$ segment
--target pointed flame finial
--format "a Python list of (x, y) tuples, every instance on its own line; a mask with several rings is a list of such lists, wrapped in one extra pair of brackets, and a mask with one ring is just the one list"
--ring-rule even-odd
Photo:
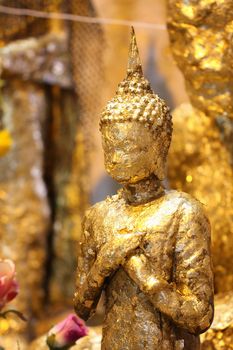
[(135, 32), (133, 27), (131, 27), (131, 38), (129, 51), (128, 62), (128, 73), (138, 72), (142, 74), (142, 67), (140, 59), (139, 52), (137, 44)]

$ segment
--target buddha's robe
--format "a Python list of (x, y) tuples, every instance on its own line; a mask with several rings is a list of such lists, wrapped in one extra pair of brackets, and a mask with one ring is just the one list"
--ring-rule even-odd
[[(75, 307), (78, 314), (86, 320), (95, 309), (101, 290), (106, 290), (106, 312), (103, 330), (102, 350), (178, 350), (196, 350), (200, 348), (199, 334), (204, 331), (210, 326), (213, 316), (213, 282), (212, 267), (210, 255), (210, 226), (200, 203), (188, 195), (174, 191), (169, 191), (160, 197), (148, 203), (134, 206), (127, 204), (120, 193), (92, 207), (87, 214), (84, 226), (83, 241), (80, 246), (78, 266), (77, 291), (75, 298)], [(141, 235), (138, 246), (132, 252), (125, 250), (125, 258), (115, 271), (111, 271), (107, 262), (111, 260), (117, 259), (120, 249), (124, 250), (126, 241), (130, 248), (131, 243), (126, 240), (129, 234)], [(154, 278), (160, 281), (157, 290), (149, 289)], [(130, 265), (130, 261), (137, 261), (138, 257), (142, 263), (142, 268), (136, 263)], [(96, 267), (102, 264), (102, 272)]]

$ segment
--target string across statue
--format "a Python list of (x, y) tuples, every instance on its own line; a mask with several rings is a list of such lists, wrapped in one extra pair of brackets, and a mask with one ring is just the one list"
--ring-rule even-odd
[(103, 329), (102, 350), (137, 350), (141, 349), (150, 350), (154, 349), (169, 350), (196, 350), (200, 348), (199, 334), (207, 330), (212, 322), (213, 314), (213, 278), (210, 251), (210, 226), (200, 203), (187, 194), (163, 188), (162, 181), (165, 176), (166, 161), (172, 133), (172, 122), (168, 107), (152, 90), (149, 83), (143, 76), (134, 30), (132, 30), (127, 76), (119, 86), (115, 97), (108, 103), (101, 116), (100, 127), (102, 137), (106, 171), (124, 187), (115, 195), (95, 205), (87, 211), (84, 221), (82, 240), (79, 246), (76, 291), (74, 299), (75, 309), (78, 315), (86, 321), (94, 312), (102, 291), (106, 291), (106, 311)]

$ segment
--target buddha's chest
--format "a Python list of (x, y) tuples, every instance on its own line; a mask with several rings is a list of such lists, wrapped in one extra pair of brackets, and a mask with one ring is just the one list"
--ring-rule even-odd
[(114, 240), (118, 240), (125, 237), (128, 234), (143, 234), (143, 238), (140, 244), (138, 251), (143, 252), (152, 264), (154, 269), (161, 272), (164, 277), (170, 274), (177, 230), (178, 223), (176, 217), (174, 209), (166, 207), (163, 205), (153, 205), (137, 207), (129, 207), (122, 206), (120, 207), (110, 206), (109, 210), (105, 212), (105, 214), (98, 223), (98, 227), (95, 228), (95, 235), (97, 243), (97, 248), (110, 241), (114, 248)]

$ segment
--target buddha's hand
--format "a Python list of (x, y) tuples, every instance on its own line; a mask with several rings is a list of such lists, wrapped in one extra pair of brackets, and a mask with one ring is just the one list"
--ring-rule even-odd
[(124, 264), (128, 257), (140, 246), (141, 242), (144, 237), (145, 233), (139, 232), (134, 233), (116, 234), (113, 239), (105, 243), (98, 252), (98, 256), (94, 264), (95, 268), (102, 276), (107, 277), (117, 270), (119, 266)]
[(147, 294), (154, 294), (166, 287), (167, 283), (158, 276), (156, 276), (151, 267), (148, 258), (142, 253), (138, 253), (140, 254), (133, 255), (126, 260), (124, 264), (124, 269), (131, 278), (138, 286), (141, 290)]

